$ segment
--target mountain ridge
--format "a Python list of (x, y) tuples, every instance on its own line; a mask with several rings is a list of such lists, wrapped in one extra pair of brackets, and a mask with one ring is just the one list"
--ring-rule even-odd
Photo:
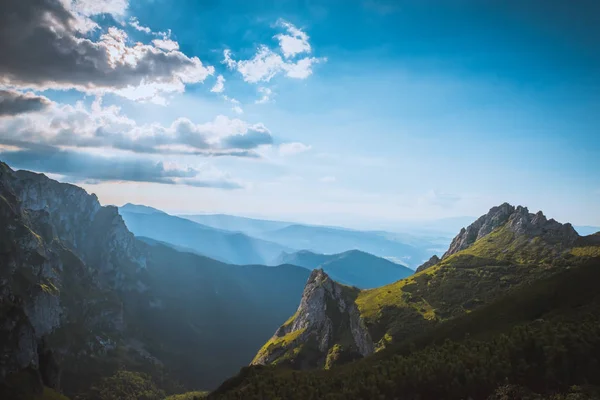
[[(571, 265), (577, 265), (600, 256), (597, 236), (580, 237), (570, 224), (560, 224), (552, 219), (548, 220), (542, 213), (530, 214), (526, 207), (515, 207), (505, 203), (492, 209), (466, 228), (461, 229), (442, 258), (432, 257), (419, 272), (409, 277), (378, 288), (359, 291), (355, 297), (360, 319), (367, 328), (376, 350), (381, 350), (398, 341), (413, 336), (442, 322), (465, 314), (493, 301), (507, 291), (553, 275)], [(317, 333), (317, 341), (328, 341), (327, 353), (321, 348), (315, 350), (312, 359), (321, 360), (337, 344), (328, 337), (320, 337)], [(287, 355), (301, 353), (291, 342), (284, 351)], [(294, 358), (288, 355), (293, 366), (306, 368), (306, 363), (294, 363)], [(263, 354), (260, 360), (270, 360)], [(311, 335), (309, 331), (302, 335)], [(269, 351), (263, 347), (263, 353)]]
[(282, 253), (276, 261), (276, 264), (284, 262), (312, 269), (319, 268), (324, 270), (334, 280), (340, 283), (361, 288), (371, 288), (381, 286), (396, 281), (412, 274), (414, 271), (404, 266), (360, 250), (353, 249), (337, 254), (320, 254), (305, 250), (292, 253)]

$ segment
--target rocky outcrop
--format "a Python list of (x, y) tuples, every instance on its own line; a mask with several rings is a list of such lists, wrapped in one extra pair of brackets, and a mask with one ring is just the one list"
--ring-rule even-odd
[(482, 216), (466, 228), (462, 228), (458, 235), (453, 239), (448, 249), (441, 259), (443, 259), (469, 247), (479, 239), (489, 234), (496, 229), (507, 224), (510, 230), (518, 235), (524, 235), (530, 237), (538, 237), (550, 243), (561, 243), (567, 246), (572, 245), (579, 236), (570, 223), (562, 224), (552, 219), (548, 220), (541, 211), (535, 214), (530, 213), (526, 207), (519, 206), (515, 207), (507, 203), (501, 205), (490, 209), (488, 213)]
[[(63, 358), (98, 347), (99, 341), (120, 330), (120, 310), (115, 292), (135, 285), (135, 281), (125, 279), (127, 269), (134, 271), (145, 267), (144, 253), (124, 224), (114, 207), (102, 207), (96, 197), (75, 186), (56, 182), (42, 175), (24, 171), (13, 171), (6, 165), (0, 162), (0, 272), (0, 383), (8, 374), (28, 368), (38, 370), (50, 380), (44, 384), (51, 386), (58, 384), (57, 358)], [(76, 340), (67, 330), (66, 326), (79, 332)]]
[(416, 270), (417, 273), (429, 268), (435, 265), (441, 261), (439, 257), (437, 255), (433, 255), (430, 259), (418, 267)]
[(294, 316), (278, 329), (273, 337), (259, 352), (251, 364), (277, 364), (283, 362), (289, 363), (299, 368), (308, 367), (328, 367), (343, 359), (364, 357), (374, 352), (375, 346), (354, 301), (358, 293), (357, 289), (342, 285), (334, 281), (320, 268), (312, 272), (306, 284), (299, 307)]

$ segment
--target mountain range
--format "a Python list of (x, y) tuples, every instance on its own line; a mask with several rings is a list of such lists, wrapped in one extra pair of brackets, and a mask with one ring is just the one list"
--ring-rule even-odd
[[(582, 237), (574, 228), (519, 206), (502, 203), (461, 230), (437, 257), (386, 232), (367, 232), (266, 221), (253, 222), (237, 220), (237, 232), (176, 217), (146, 206), (102, 207), (97, 198), (77, 186), (61, 183), (29, 171), (14, 171), (0, 162), (0, 399), (66, 399), (91, 400), (140, 399), (157, 400), (190, 390), (214, 390), (210, 393), (192, 392), (171, 399), (276, 399), (336, 398), (343, 399), (401, 398), (406, 399), (594, 399), (600, 394), (600, 296), (600, 232)], [(423, 252), (417, 272), (363, 251), (348, 249), (327, 254), (285, 246), (288, 241), (331, 250), (340, 243), (354, 243), (363, 237), (366, 247), (395, 243), (393, 248), (377, 247), (386, 254), (400, 249)], [(257, 265), (241, 257), (271, 258), (276, 266)], [(213, 258), (226, 256), (235, 259), (228, 264)]]
[(274, 243), (293, 250), (307, 250), (314, 253), (327, 254), (336, 254), (351, 250), (359, 250), (379, 257), (386, 258), (394, 262), (415, 268), (426, 259), (431, 251), (443, 250), (452, 238), (443, 233), (428, 232), (415, 235), (408, 233), (398, 233), (383, 231), (362, 231), (338, 227), (310, 225), (287, 222), (256, 219), (220, 214), (208, 215), (181, 215), (180, 217), (217, 229), (243, 233), (250, 236)]
[(78, 398), (91, 398), (90, 389), (100, 378), (110, 376), (123, 369), (141, 371), (164, 384), (171, 393), (183, 387), (213, 387), (247, 363), (260, 346), (297, 306), (309, 272), (304, 268), (288, 265), (269, 267), (258, 265), (234, 266), (188, 252), (181, 252), (159, 243), (148, 244), (135, 238), (129, 231), (115, 207), (102, 207), (96, 197), (75, 186), (56, 182), (43, 175), (24, 171), (12, 171), (6, 164), (0, 163), (0, 340), (0, 398), (13, 399), (30, 398), (37, 389), (59, 389)]
[(137, 236), (142, 236), (172, 244), (224, 262), (242, 265), (247, 264), (269, 264), (282, 252), (290, 249), (275, 243), (251, 237), (243, 233), (223, 230), (204, 225), (182, 218), (170, 215), (161, 211), (144, 206), (127, 204), (119, 208), (119, 212), (128, 228), (132, 232)]
[(524, 207), (503, 203), (461, 230), (441, 259), (433, 259), (416, 274), (402, 280), (370, 290), (359, 290), (336, 282), (322, 269), (313, 272), (305, 288), (299, 308), (276, 332), (257, 354), (252, 363), (256, 365), (284, 365), (299, 369), (322, 368), (328, 369), (372, 354), (436, 328), (440, 324), (468, 314), (481, 307), (489, 306), (506, 294), (561, 273), (566, 270), (591, 264), (598, 265), (600, 254), (600, 234), (581, 237), (570, 224), (562, 224), (552, 219), (548, 220), (541, 212), (532, 214)]

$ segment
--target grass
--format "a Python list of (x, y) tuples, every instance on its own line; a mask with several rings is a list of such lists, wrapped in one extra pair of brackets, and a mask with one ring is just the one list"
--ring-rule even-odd
[(200, 399), (204, 398), (208, 396), (209, 392), (203, 391), (193, 391), (195, 392), (191, 392), (180, 394), (168, 396), (165, 400), (193, 400)]
[(269, 353), (281, 348), (288, 347), (294, 343), (298, 338), (305, 330), (304, 328), (289, 333), (283, 336), (279, 337), (273, 337), (262, 347), (254, 358), (253, 362), (263, 357)]
[(583, 246), (581, 247), (576, 247), (572, 249), (571, 248), (570, 254), (571, 254), (577, 257), (585, 257), (585, 258), (589, 257), (591, 258), (600, 257), (600, 246)]

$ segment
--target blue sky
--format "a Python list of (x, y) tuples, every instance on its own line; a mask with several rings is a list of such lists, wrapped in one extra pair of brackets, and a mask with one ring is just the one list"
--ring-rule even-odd
[[(351, 226), (392, 228), (395, 221), (479, 215), (503, 201), (529, 206), (531, 211), (543, 210), (548, 216), (577, 224), (600, 225), (600, 4), (594, 1), (453, 1), (358, 1), (222, 1), (110, 0), (100, 9), (88, 0), (75, 4), (65, 0), (65, 9), (80, 21), (97, 26), (73, 31), (72, 36), (103, 44), (101, 49), (118, 54), (103, 70), (60, 75), (46, 67), (34, 76), (20, 76), (17, 67), (0, 68), (1, 83), (13, 98), (29, 91), (45, 105), (38, 110), (0, 117), (1, 158), (15, 167), (39, 170), (59, 179), (80, 184), (106, 204), (141, 203), (174, 212), (220, 212)], [(31, 60), (15, 50), (15, 60)], [(32, 149), (40, 141), (52, 148)], [(135, 53), (136, 41), (148, 46)]]

